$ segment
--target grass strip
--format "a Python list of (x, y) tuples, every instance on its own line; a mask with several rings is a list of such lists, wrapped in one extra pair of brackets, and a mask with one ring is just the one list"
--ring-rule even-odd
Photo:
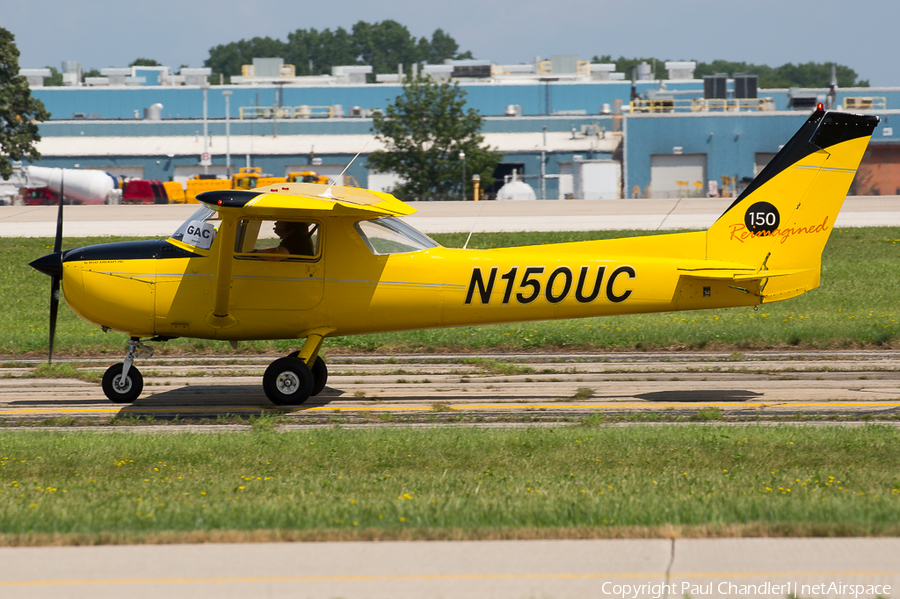
[(86, 544), (116, 542), (181, 542), (187, 540), (269, 540), (455, 538), (572, 538), (634, 536), (841, 536), (896, 535), (900, 530), (900, 476), (895, 455), (900, 433), (895, 427), (697, 426), (677, 427), (566, 427), (503, 429), (442, 428), (424, 429), (322, 429), (281, 433), (262, 427), (243, 433), (138, 435), (123, 433), (0, 431), (0, 544)]
[[(896, 299), (900, 294), (900, 279), (895, 274), (900, 251), (900, 227), (875, 227), (834, 230), (823, 255), (821, 287), (796, 299), (763, 306), (757, 311), (747, 308), (651, 314), (364, 335), (326, 340), (325, 351), (420, 352), (553, 349), (595, 351), (674, 349), (735, 350), (781, 348), (819, 349), (900, 348), (900, 319)], [(0, 356), (43, 356), (47, 350), (49, 278), (28, 267), (29, 262), (53, 250), (51, 239), (1, 238), (0, 243), (0, 332)], [(66, 307), (61, 307), (55, 347), (58, 355), (111, 355), (118, 360), (123, 356), (128, 337), (120, 333), (103, 334), (99, 328), (80, 319)], [(603, 231), (586, 232), (474, 234), (469, 248), (487, 248), (645, 235), (648, 231)], [(228, 343), (220, 341), (181, 339), (153, 345), (157, 355), (234, 354)], [(242, 342), (240, 353), (284, 353), (296, 349), (294, 341)], [(66, 239), (66, 247), (73, 247), (121, 240), (121, 238)], [(434, 235), (445, 246), (460, 247), (465, 241), (465, 234)]]

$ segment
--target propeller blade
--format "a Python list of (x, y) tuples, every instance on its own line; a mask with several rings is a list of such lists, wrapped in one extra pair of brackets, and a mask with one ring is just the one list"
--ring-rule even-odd
[(48, 364), (52, 364), (52, 359), (58, 311), (60, 294), (60, 276), (52, 276), (51, 281), (50, 315), (49, 332)]
[(59, 198), (58, 215), (55, 241), (54, 246), (54, 252), (60, 252), (62, 243), (63, 219), (64, 186), (64, 170), (61, 170), (61, 177)]
[(64, 169), (60, 171), (61, 176), (59, 198), (57, 225), (54, 246), (54, 254), (59, 255), (60, 264), (59, 275), (51, 275), (51, 289), (49, 334), (48, 364), (52, 364), (52, 358), (58, 312), (60, 293), (60, 283), (62, 274), (61, 261), (61, 253), (63, 225), (64, 183)]

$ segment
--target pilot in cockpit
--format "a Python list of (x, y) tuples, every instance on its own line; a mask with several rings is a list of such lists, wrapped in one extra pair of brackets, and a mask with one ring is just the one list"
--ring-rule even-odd
[(311, 256), (315, 255), (309, 222), (285, 221), (275, 221), (273, 230), (282, 241), (277, 247), (255, 249), (252, 253), (269, 254), (261, 257), (268, 261), (280, 261), (290, 255)]

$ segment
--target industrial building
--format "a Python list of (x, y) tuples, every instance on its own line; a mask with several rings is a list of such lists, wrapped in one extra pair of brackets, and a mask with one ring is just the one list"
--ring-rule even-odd
[[(497, 65), (483, 60), (423, 66), (422, 72), (440, 81), (455, 81), (467, 94), (466, 101), (484, 117), (484, 142), (505, 156), (495, 175), (500, 182), (486, 192), (492, 195), (513, 172), (533, 188), (536, 199), (623, 198), (731, 195), (748, 182), (793, 134), (819, 101), (830, 107), (875, 113), (882, 118), (854, 185), (855, 194), (896, 194), (900, 188), (900, 130), (894, 135), (891, 120), (900, 114), (900, 88), (757, 89), (753, 75), (693, 78), (694, 62), (667, 62), (668, 80), (650, 80), (647, 67), (632, 80), (609, 65), (591, 64), (571, 56), (556, 56), (527, 65)], [(209, 69), (184, 69), (174, 76), (166, 66), (103, 70), (104, 77), (90, 78), (81, 85), (76, 74), (63, 87), (43, 87), (50, 70), (21, 69), (32, 85), (32, 94), (48, 108), (52, 119), (40, 125), (40, 166), (105, 170), (118, 177), (182, 181), (202, 172), (224, 176), (227, 170), (253, 165), (274, 176), (305, 169), (336, 177), (365, 145), (365, 151), (346, 173), (344, 182), (389, 191), (397, 181), (395, 174), (374, 172), (366, 166), (365, 154), (377, 149), (370, 115), (391, 103), (402, 91), (402, 74), (380, 75), (371, 84), (371, 66), (335, 67), (331, 76), (294, 77), (293, 68), (274, 58), (255, 61), (227, 85), (208, 85)]]

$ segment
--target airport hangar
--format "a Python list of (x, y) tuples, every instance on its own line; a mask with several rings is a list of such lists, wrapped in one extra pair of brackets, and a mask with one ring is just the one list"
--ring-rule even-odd
[[(852, 111), (872, 112), (882, 118), (851, 192), (861, 195), (900, 195), (900, 128), (895, 134), (891, 121), (900, 118), (900, 88), (756, 89), (755, 79), (744, 76), (693, 78), (693, 63), (667, 63), (669, 80), (653, 80), (639, 68), (636, 81), (627, 81), (609, 65), (593, 65), (566, 56), (530, 65), (494, 65), (485, 61), (460, 61), (447, 65), (426, 65), (423, 71), (438, 80), (456, 82), (467, 94), (467, 103), (484, 117), (484, 142), (504, 155), (491, 195), (513, 171), (534, 189), (536, 199), (707, 196), (712, 181), (721, 195), (730, 195), (747, 183), (794, 133), (818, 102)], [(22, 69), (32, 86), (32, 93), (50, 110), (51, 120), (40, 124), (40, 166), (105, 170), (119, 177), (184, 181), (191, 175), (205, 172), (224, 176), (229, 158), (232, 170), (252, 165), (273, 176), (309, 169), (335, 178), (361, 149), (363, 154), (346, 170), (347, 182), (388, 191), (398, 180), (393, 174), (369, 171), (364, 155), (382, 146), (374, 138), (371, 114), (392, 102), (402, 91), (399, 75), (377, 76), (378, 83), (365, 82), (371, 67), (335, 67), (333, 76), (291, 77), (280, 63), (273, 76), (234, 77), (229, 85), (207, 85), (209, 69), (181, 69), (189, 75), (171, 76), (167, 67), (103, 69), (118, 75), (61, 87), (43, 87), (49, 69)], [(211, 156), (211, 167), (198, 164), (204, 147)]]

